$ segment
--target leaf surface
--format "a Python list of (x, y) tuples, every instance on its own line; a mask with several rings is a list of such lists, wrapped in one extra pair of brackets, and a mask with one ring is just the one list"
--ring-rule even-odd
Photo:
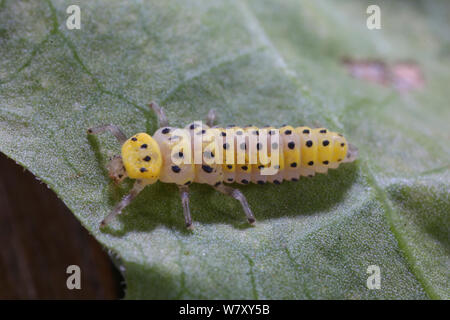
[[(119, 257), (127, 283), (127, 298), (256, 299), (403, 299), (450, 298), (449, 281), (449, 127), (450, 69), (449, 6), (443, 2), (381, 3), (382, 30), (371, 31), (366, 28), (366, 3), (321, 1), (138, 1), (81, 1), (81, 30), (66, 29), (68, 1), (1, 1), (0, 8), (0, 150), (28, 169), (53, 189), (97, 240)], [(314, 178), (274, 185), (241, 187), (257, 218), (257, 227), (248, 227), (238, 202), (213, 191), (206, 185), (191, 186), (191, 211), (196, 224), (192, 233), (185, 230), (177, 186), (158, 183), (146, 189), (106, 231), (99, 231), (99, 222), (131, 187), (131, 180), (118, 187), (109, 180), (105, 167), (107, 160), (121, 149), (109, 134), (88, 138), (86, 128), (105, 123), (118, 124), (128, 135), (144, 131), (152, 133), (158, 128), (156, 119), (146, 106), (152, 99), (165, 107), (173, 127), (204, 119), (210, 107), (216, 109), (220, 124), (322, 125), (343, 133), (359, 148), (360, 160)], [(340, 61), (343, 57), (380, 59), (388, 64), (410, 59), (420, 66), (426, 81), (424, 89), (405, 93), (350, 77)], [(379, 265), (381, 272), (381, 290), (369, 290), (366, 284), (369, 265)]]

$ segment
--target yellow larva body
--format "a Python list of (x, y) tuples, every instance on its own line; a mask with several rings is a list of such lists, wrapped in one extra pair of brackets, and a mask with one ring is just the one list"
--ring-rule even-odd
[[(260, 184), (271, 183), (280, 184), (283, 180), (296, 181), (302, 176), (312, 176), (316, 173), (326, 173), (329, 168), (336, 169), (340, 163), (353, 161), (348, 152), (348, 144), (345, 138), (341, 135), (323, 128), (313, 129), (306, 127), (283, 126), (277, 130), (272, 127), (260, 128), (249, 126), (244, 128), (233, 126), (225, 128), (215, 127), (211, 128), (193, 122), (182, 129), (170, 127), (163, 127), (156, 131), (152, 138), (146, 133), (139, 133), (126, 140), (122, 147), (122, 158), (128, 177), (136, 179), (143, 179), (148, 184), (153, 183), (159, 179), (162, 182), (180, 185), (188, 185), (192, 183), (204, 183), (215, 186), (225, 183), (247, 184), (251, 182)], [(275, 152), (279, 158), (277, 165), (273, 165), (264, 154), (275, 156)], [(272, 169), (276, 167), (276, 174), (262, 174), (263, 168)], [(279, 138), (275, 143), (270, 136), (276, 132)], [(200, 156), (200, 163), (193, 161), (196, 153)], [(231, 159), (226, 153), (231, 148), (234, 152)], [(260, 134), (264, 129), (266, 134)], [(260, 149), (266, 152), (259, 153)]]
[[(101, 222), (99, 226), (104, 227), (128, 205), (148, 185), (158, 181), (177, 184), (186, 226), (189, 230), (193, 228), (189, 202), (189, 185), (193, 183), (201, 183), (210, 185), (217, 191), (239, 201), (249, 224), (254, 226), (256, 219), (244, 194), (239, 189), (224, 185), (230, 183), (247, 184), (251, 183), (262, 184), (269, 183), (280, 184), (283, 180), (298, 181), (301, 176), (312, 176), (316, 173), (326, 173), (330, 168), (335, 170), (341, 163), (354, 161), (358, 153), (356, 148), (348, 143), (342, 135), (323, 128), (294, 127), (285, 125), (280, 128), (268, 126), (261, 128), (253, 126), (239, 127), (232, 125), (225, 128), (215, 126), (210, 128), (199, 121), (189, 124), (183, 128), (168, 127), (169, 122), (163, 108), (152, 102), (149, 106), (157, 115), (161, 127), (151, 136), (146, 133), (137, 133), (129, 138), (115, 125), (107, 124), (87, 129), (89, 134), (97, 134), (107, 131), (114, 135), (122, 147), (121, 154), (111, 158), (107, 166), (109, 175), (117, 184), (127, 177), (135, 179), (133, 187)], [(213, 125), (215, 117), (215, 110), (209, 110), (206, 123)]]

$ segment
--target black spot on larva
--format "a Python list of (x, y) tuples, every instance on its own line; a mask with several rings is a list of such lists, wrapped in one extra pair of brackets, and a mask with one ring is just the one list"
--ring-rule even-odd
[(260, 169), (260, 170), (264, 168), (265, 166), (264, 165), (260, 165), (259, 167), (258, 165), (258, 169)]
[(142, 173), (147, 171), (147, 169), (143, 167), (141, 169), (140, 167), (140, 172), (142, 172)]
[(233, 178), (228, 178), (227, 181), (232, 182), (233, 180)]
[(305, 134), (309, 134), (310, 132), (310, 130), (308, 129), (304, 129), (303, 132)]
[(330, 161), (326, 160), (322, 162), (324, 163), (323, 164), (327, 165), (330, 163), (328, 162)]
[(220, 185), (222, 183), (219, 181), (217, 182), (216, 182), (214, 186), (216, 187)]
[(170, 132), (170, 128), (164, 128), (162, 131), (163, 134), (166, 134)]
[(265, 183), (265, 181), (259, 180), (256, 182), (260, 185), (266, 184)]
[(241, 135), (244, 133), (242, 131), (238, 130), (237, 132), (236, 130), (236, 135)]
[(300, 180), (296, 178), (292, 178), (291, 181), (296, 182)]
[(274, 142), (275, 143), (272, 143), (271, 147), (272, 145), (272, 149), (277, 149), (278, 147), (278, 143)]
[(192, 130), (196, 128), (196, 124), (191, 124), (190, 126), (190, 130)]
[(327, 140), (323, 140), (322, 144), (324, 145), (322, 146), (326, 146), (325, 147), (329, 145), (329, 141)]
[(292, 132), (291, 130), (287, 130), (285, 132), (284, 131), (285, 135), (289, 135), (293, 133)]
[(259, 131), (257, 130), (255, 130), (251, 133), (253, 133), (253, 135), (259, 135)]
[(151, 158), (150, 156), (145, 156), (147, 157), (143, 158), (143, 160), (148, 162), (152, 159)]
[(202, 165), (202, 168), (205, 172), (210, 173), (213, 171), (213, 168), (207, 165)]
[(145, 149), (149, 146), (147, 144), (143, 144), (140, 146), (141, 149)]
[(270, 130), (269, 133), (269, 135), (274, 135), (276, 132), (274, 130)]
[(341, 147), (344, 147), (345, 145), (345, 143), (341, 143)]
[(246, 143), (241, 143), (240, 148), (242, 150), (246, 150)]
[(256, 147), (257, 145), (257, 150), (261, 150), (262, 148), (262, 144), (261, 143), (257, 143)]
[(306, 146), (308, 147), (312, 147), (313, 143), (313, 141), (309, 140), (307, 141), (306, 142)]
[(232, 169), (234, 167), (231, 165), (227, 165), (228, 170), (229, 169)]
[(241, 169), (245, 171), (249, 169), (248, 168), (247, 166), (242, 166)]
[(183, 158), (184, 155), (183, 152), (179, 152), (178, 155), (179, 158)]
[(221, 136), (225, 137), (226, 136), (226, 132), (221, 132)]
[(223, 145), (223, 149), (228, 149), (229, 148), (229, 144), (228, 143), (224, 143)]
[(309, 166), (313, 166), (314, 164), (314, 162), (313, 161), (309, 161), (308, 164)]
[(327, 130), (325, 129), (321, 129), (323, 130), (318, 131), (323, 134), (327, 133)]
[(136, 137), (132, 137), (131, 140), (133, 141), (137, 141), (137, 138)]
[(191, 181), (188, 181), (184, 184), (187, 185), (191, 184)]
[(181, 171), (180, 167), (179, 167), (175, 165), (171, 167), (172, 171), (176, 173), (179, 173)]
[(297, 167), (297, 163), (295, 162), (291, 163), (290, 166), (294, 168), (295, 167)]
[(273, 183), (277, 185), (279, 185), (281, 182), (277, 180), (274, 180)]
[(247, 184), (249, 183), (248, 180), (244, 179), (240, 181), (242, 182), (240, 183)]
[(294, 149), (295, 147), (295, 143), (291, 141), (291, 142), (288, 143), (289, 150), (290, 149)]

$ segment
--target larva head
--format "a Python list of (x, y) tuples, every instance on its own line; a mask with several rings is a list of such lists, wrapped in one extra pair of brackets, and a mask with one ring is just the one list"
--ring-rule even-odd
[(135, 179), (146, 179), (156, 181), (159, 176), (162, 165), (162, 161), (161, 152), (158, 143), (149, 135), (145, 133), (138, 133), (129, 138), (122, 146), (122, 158), (125, 169), (129, 177)]

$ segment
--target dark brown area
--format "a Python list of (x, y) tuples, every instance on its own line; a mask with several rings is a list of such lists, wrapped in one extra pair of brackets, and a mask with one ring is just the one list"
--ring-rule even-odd
[[(115, 299), (123, 297), (122, 277), (111, 261), (108, 255), (96, 241), (79, 222), (68, 209), (46, 185), (41, 183), (30, 173), (0, 153), (0, 299)], [(81, 290), (69, 290), (66, 286), (67, 277), (66, 270), (69, 265), (78, 265), (81, 269)]]

